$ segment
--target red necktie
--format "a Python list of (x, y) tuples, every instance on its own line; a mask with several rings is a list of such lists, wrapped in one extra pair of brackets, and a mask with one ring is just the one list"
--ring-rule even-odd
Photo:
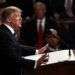
[(36, 48), (39, 49), (44, 46), (44, 30), (43, 30), (41, 21), (40, 19), (39, 28), (37, 31), (37, 38), (36, 42), (37, 40), (36, 44)]

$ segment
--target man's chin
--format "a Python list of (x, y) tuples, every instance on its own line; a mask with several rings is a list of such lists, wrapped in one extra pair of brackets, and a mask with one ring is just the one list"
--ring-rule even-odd
[(19, 25), (19, 28), (23, 27), (21, 26), (23, 25)]

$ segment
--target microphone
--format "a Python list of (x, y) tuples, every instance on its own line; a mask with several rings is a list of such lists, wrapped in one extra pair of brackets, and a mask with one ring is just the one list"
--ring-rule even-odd
[(71, 54), (70, 45), (68, 44), (66, 45), (69, 50), (69, 55), (71, 58)]
[(71, 50), (69, 48), (69, 56), (71, 56)]
[(71, 56), (70, 44), (69, 44), (64, 41), (62, 42), (65, 44), (67, 49), (69, 50), (68, 55)]
[(67, 46), (69, 50), (69, 57), (71, 57), (71, 55), (70, 44), (67, 44)]

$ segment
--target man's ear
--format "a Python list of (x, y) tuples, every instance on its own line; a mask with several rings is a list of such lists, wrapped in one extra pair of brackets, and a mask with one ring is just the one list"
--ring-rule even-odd
[(7, 18), (7, 22), (11, 22), (11, 19), (9, 18)]

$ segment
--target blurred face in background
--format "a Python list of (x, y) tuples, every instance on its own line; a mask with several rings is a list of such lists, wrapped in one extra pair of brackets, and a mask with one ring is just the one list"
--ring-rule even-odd
[(38, 19), (42, 19), (45, 15), (46, 11), (46, 9), (45, 5), (41, 3), (37, 3), (36, 7), (35, 8), (35, 14)]
[(48, 35), (47, 41), (50, 47), (55, 48), (60, 45), (60, 38), (57, 34), (56, 36), (54, 35)]

